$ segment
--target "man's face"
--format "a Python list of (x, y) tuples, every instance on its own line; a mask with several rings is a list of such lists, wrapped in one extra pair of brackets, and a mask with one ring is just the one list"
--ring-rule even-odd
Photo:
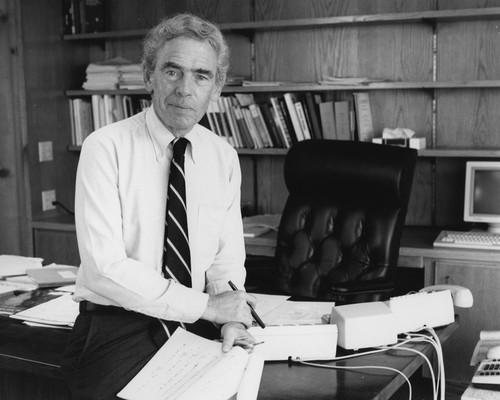
[(155, 68), (145, 86), (152, 95), (153, 105), (156, 113), (165, 126), (176, 136), (182, 136), (189, 132), (196, 123), (202, 118), (206, 111), (210, 100), (218, 100), (221, 88), (215, 84), (217, 65), (217, 54), (208, 43), (185, 37), (180, 37), (169, 41), (158, 52)]

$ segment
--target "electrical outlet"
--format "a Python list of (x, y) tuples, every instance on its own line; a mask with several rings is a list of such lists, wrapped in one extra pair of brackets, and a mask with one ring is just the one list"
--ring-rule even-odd
[(41, 142), (38, 142), (39, 158), (39, 162), (42, 162), (53, 161), (53, 148), (52, 141), (45, 141)]
[(56, 201), (56, 191), (54, 190), (48, 190), (46, 191), (42, 191), (42, 209), (43, 211), (47, 211), (56, 209), (56, 206), (52, 203)]

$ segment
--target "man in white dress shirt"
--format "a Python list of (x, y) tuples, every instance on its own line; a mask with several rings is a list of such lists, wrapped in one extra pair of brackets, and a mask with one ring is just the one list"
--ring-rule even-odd
[[(62, 370), (75, 399), (112, 399), (147, 362), (172, 333), (172, 322), (197, 325), (199, 321), (208, 321), (210, 326), (220, 326), (223, 351), (228, 351), (235, 343), (252, 344), (254, 339), (245, 329), (253, 323), (249, 304), (255, 305), (254, 297), (242, 291), (232, 291), (228, 285), (230, 280), (243, 289), (245, 278), (244, 261), (245, 257), (240, 204), (241, 173), (237, 153), (230, 145), (198, 123), (205, 113), (210, 101), (217, 100), (223, 87), (228, 66), (229, 50), (220, 30), (212, 24), (188, 14), (182, 14), (163, 21), (149, 32), (144, 43), (143, 66), (146, 87), (152, 97), (152, 107), (132, 117), (97, 130), (88, 137), (83, 144), (77, 173), (75, 208), (77, 235), (81, 261), (74, 298), (80, 302), (80, 311), (63, 359)], [(173, 154), (172, 141), (179, 136), (189, 140), (185, 156), (186, 198), (192, 281), (190, 288), (162, 276), (162, 263), (169, 170)]]

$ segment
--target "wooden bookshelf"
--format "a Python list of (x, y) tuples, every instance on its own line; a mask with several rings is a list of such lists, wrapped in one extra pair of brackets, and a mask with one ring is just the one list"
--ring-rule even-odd
[[(489, 7), (491, 8), (475, 9), (441, 10), (416, 12), (342, 16), (336, 17), (291, 19), (232, 23), (220, 23), (219, 28), (226, 33), (242, 33), (275, 30), (290, 30), (344, 26), (356, 26), (370, 24), (378, 24), (425, 23), (468, 20), (500, 17), (500, 7)], [(93, 33), (84, 33), (64, 35), (64, 40), (91, 40), (137, 38), (141, 38), (147, 33), (148, 29), (136, 29), (134, 30), (112, 31)]]

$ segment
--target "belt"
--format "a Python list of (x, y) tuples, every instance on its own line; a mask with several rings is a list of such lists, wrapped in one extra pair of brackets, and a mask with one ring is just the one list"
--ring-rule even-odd
[(135, 312), (124, 309), (125, 308), (109, 305), (103, 305), (97, 304), (84, 300), (79, 303), (79, 310), (81, 314), (90, 314), (109, 315), (130, 314)]

